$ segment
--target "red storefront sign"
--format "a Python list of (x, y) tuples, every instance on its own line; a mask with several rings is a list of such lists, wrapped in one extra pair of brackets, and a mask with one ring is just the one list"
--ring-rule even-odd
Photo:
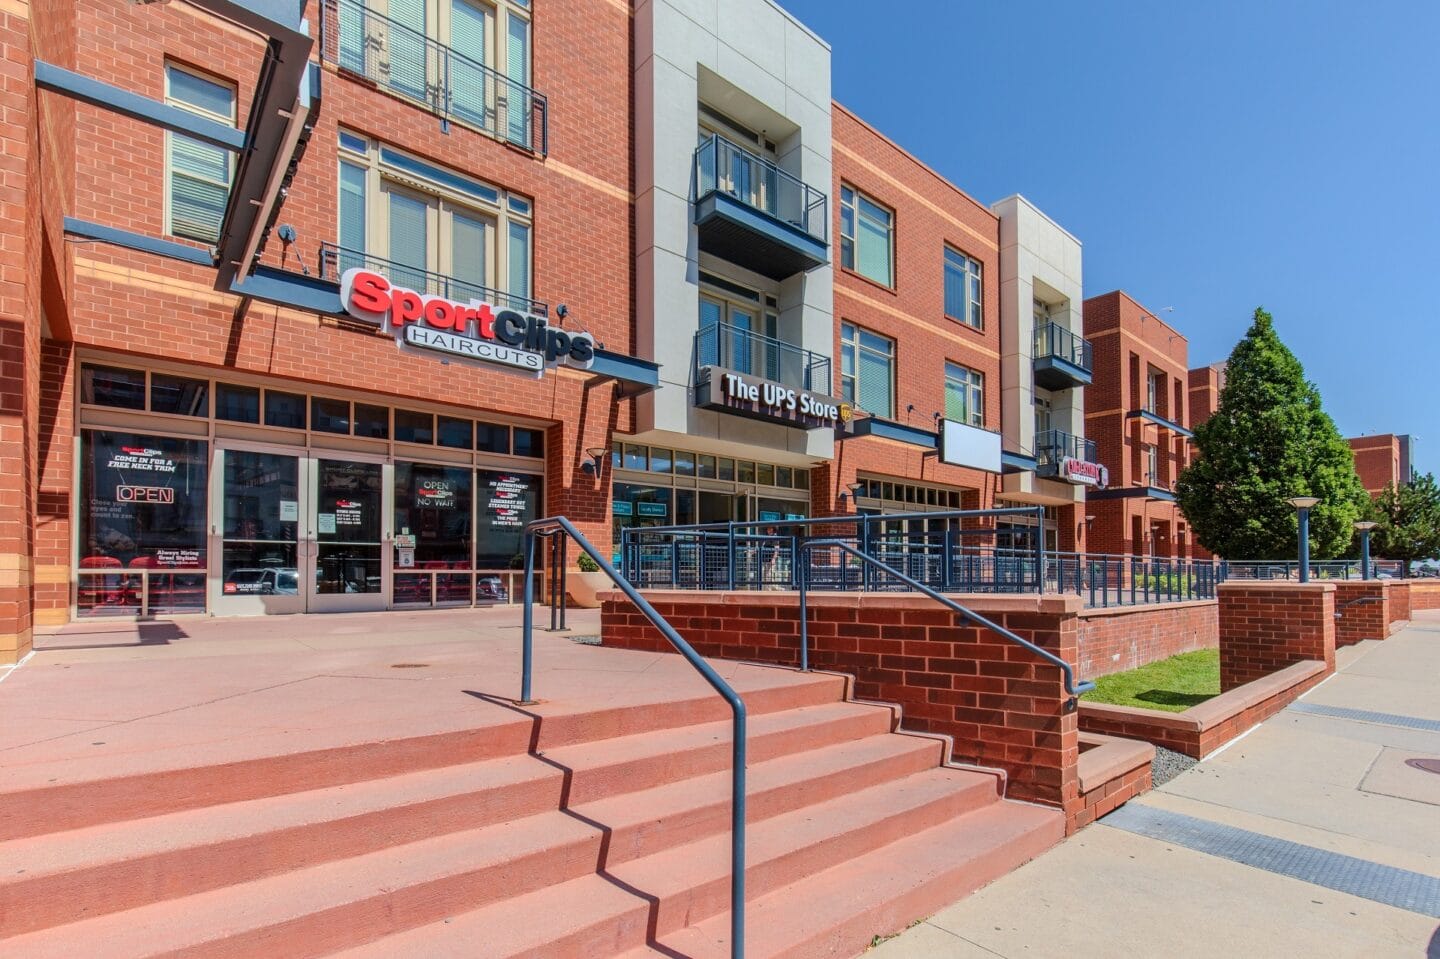
[(1073, 457), (1067, 457), (1061, 460), (1060, 469), (1060, 475), (1066, 480), (1073, 483), (1101, 488), (1108, 486), (1108, 469), (1100, 464)]

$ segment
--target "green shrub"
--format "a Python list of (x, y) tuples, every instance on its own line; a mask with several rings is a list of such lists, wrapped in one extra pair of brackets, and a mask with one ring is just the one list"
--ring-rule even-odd
[(600, 571), (600, 565), (587, 553), (581, 552), (577, 560), (577, 566), (580, 571), (586, 573), (591, 573)]

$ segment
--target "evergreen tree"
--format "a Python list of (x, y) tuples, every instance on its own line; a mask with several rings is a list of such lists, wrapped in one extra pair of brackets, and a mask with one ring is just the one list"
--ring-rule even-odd
[(1370, 511), (1370, 518), (1381, 524), (1372, 531), (1372, 553), (1388, 559), (1395, 559), (1409, 562), (1440, 556), (1440, 489), (1433, 475), (1414, 473), (1410, 483), (1397, 487), (1389, 484), (1376, 500)]
[(1295, 508), (1287, 502), (1294, 496), (1315, 496), (1321, 501), (1310, 513), (1311, 555), (1318, 558), (1334, 557), (1351, 545), (1354, 522), (1362, 516), (1368, 499), (1355, 472), (1353, 454), (1322, 407), (1318, 390), (1305, 377), (1302, 365), (1278, 337), (1269, 313), (1257, 308), (1253, 324), (1231, 354), (1216, 413), (1195, 430), (1196, 459), (1179, 477), (1176, 497), (1198, 541), (1216, 555), (1231, 559), (1291, 559), (1298, 553), (1298, 522)]

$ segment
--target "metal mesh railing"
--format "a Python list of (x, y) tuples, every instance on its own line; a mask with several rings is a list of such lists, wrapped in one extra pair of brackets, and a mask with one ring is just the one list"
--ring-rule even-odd
[(828, 241), (827, 195), (768, 160), (755, 155), (718, 135), (712, 135), (696, 149), (693, 187), (694, 197), (697, 201), (712, 193), (723, 193), (777, 220), (796, 228), (823, 242)]
[(1052, 321), (1035, 329), (1035, 338), (1034, 357), (1056, 357), (1088, 371), (1092, 370), (1092, 347), (1088, 341), (1057, 323)]
[(463, 303), (476, 300), (515, 310), (545, 316), (549, 309), (544, 302), (471, 283), (460, 279), (329, 243), (322, 243), (319, 256), (321, 279), (337, 281), (344, 272), (353, 268), (365, 268), (384, 274), (392, 284)]
[(727, 323), (722, 322), (709, 324), (695, 334), (694, 344), (697, 367), (714, 365), (781, 383), (789, 387), (828, 394), (832, 386), (830, 358), (795, 345)]

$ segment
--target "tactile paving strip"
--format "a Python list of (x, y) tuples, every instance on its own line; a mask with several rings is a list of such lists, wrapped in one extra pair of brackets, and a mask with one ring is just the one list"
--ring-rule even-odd
[(1289, 705), (1288, 710), (1309, 714), (1349, 720), (1436, 732), (1440, 732), (1440, 721), (1402, 715), (1300, 702)]
[(1132, 802), (1121, 807), (1099, 822), (1106, 825), (1310, 883), (1435, 918), (1440, 918), (1440, 878), (1405, 870), (1258, 833)]

